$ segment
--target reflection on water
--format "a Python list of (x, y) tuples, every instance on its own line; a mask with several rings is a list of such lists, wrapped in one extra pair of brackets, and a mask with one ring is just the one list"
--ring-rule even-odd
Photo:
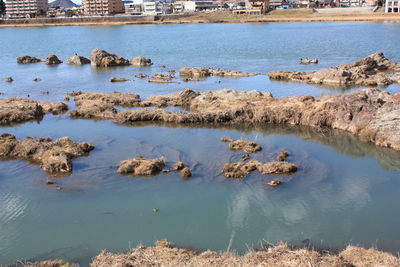
[[(339, 248), (349, 243), (369, 247), (373, 245), (391, 252), (397, 252), (400, 248), (399, 215), (398, 217), (400, 153), (372, 145), (340, 131), (299, 127), (267, 126), (263, 128), (221, 127), (181, 127), (171, 124), (137, 124), (133, 127), (120, 126), (108, 121), (70, 120), (64, 116), (47, 116), (40, 124), (26, 123), (16, 128), (3, 128), (3, 132), (11, 132), (19, 138), (29, 135), (34, 137), (47, 136), (54, 138), (65, 136), (77, 141), (89, 141), (97, 147), (88, 156), (74, 160), (72, 175), (54, 180), (63, 190), (57, 191), (43, 183), (50, 177), (37, 166), (20, 161), (0, 161), (0, 240), (0, 262), (10, 263), (19, 258), (32, 259), (61, 258), (85, 264), (102, 249), (123, 251), (140, 243), (149, 245), (158, 239), (167, 238), (176, 244), (204, 249), (246, 251), (248, 247), (258, 247), (264, 242), (287, 241), (295, 245), (309, 244), (326, 248)], [(273, 160), (278, 152), (286, 148), (290, 153), (288, 160), (299, 166), (298, 173), (280, 178), (287, 182), (277, 188), (266, 187), (265, 183), (276, 177), (252, 173), (242, 180), (226, 179), (221, 175), (222, 164), (240, 160), (242, 153), (230, 151), (227, 144), (219, 141), (222, 136), (254, 140), (264, 148), (251, 157), (264, 162)], [(150, 179), (121, 176), (115, 172), (119, 161), (139, 155), (150, 157), (166, 156), (169, 165), (180, 159), (192, 168), (193, 177), (185, 182), (178, 173), (161, 174)], [(154, 207), (160, 209), (158, 213), (151, 212)]]

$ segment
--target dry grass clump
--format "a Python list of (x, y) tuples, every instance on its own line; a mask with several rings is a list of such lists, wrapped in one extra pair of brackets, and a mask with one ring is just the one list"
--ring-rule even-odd
[(129, 174), (139, 176), (148, 176), (158, 174), (165, 166), (165, 159), (161, 157), (162, 158), (151, 159), (147, 159), (141, 156), (138, 157), (126, 160), (120, 162), (117, 172), (121, 174)]
[(382, 266), (400, 266), (400, 259), (390, 254), (372, 249), (373, 248), (368, 249), (352, 246), (348, 246), (345, 250), (340, 253), (339, 256), (350, 262), (355, 266), (377, 266), (375, 267)]
[(242, 151), (248, 153), (254, 153), (260, 151), (262, 148), (257, 143), (253, 141), (249, 141), (244, 139), (239, 139), (230, 143), (229, 146), (230, 149), (236, 151)]
[(275, 161), (264, 163), (262, 163), (256, 160), (251, 160), (247, 162), (243, 162), (225, 163), (222, 172), (226, 178), (244, 178), (248, 174), (256, 170), (262, 174), (290, 174), (296, 172), (297, 166), (291, 163), (280, 161)]
[(326, 254), (322, 254), (316, 251), (305, 249), (290, 249), (286, 244), (280, 244), (270, 248), (266, 251), (250, 252), (242, 256), (226, 252), (220, 253), (209, 251), (198, 253), (189, 250), (162, 246), (148, 247), (138, 247), (124, 254), (115, 254), (103, 252), (93, 259), (90, 267), (107, 267), (134, 266), (164, 266), (201, 267), (205, 266), (210, 267), (221, 267), (226, 266), (233, 267), (237, 266), (244, 267), (262, 266), (277, 267), (308, 267), (312, 266), (331, 267), (348, 267), (381, 266), (385, 267), (400, 266), (400, 259), (389, 254), (372, 249), (366, 249), (355, 247), (349, 247), (338, 255)]

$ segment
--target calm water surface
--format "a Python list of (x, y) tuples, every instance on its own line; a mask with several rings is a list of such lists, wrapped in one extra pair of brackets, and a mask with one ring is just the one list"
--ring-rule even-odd
[[(300, 128), (269, 126), (262, 128), (194, 128), (175, 125), (136, 124), (131, 126), (120, 126), (108, 121), (72, 120), (66, 115), (56, 116), (48, 115), (41, 121), (0, 128), (0, 133), (9, 132), (21, 139), (26, 136), (55, 138), (68, 136), (75, 141), (89, 141), (97, 147), (88, 156), (73, 160), (73, 174), (55, 180), (64, 190), (57, 191), (43, 183), (49, 176), (37, 166), (21, 161), (0, 161), (0, 263), (12, 263), (19, 259), (40, 259), (61, 258), (86, 265), (101, 249), (120, 252), (140, 244), (151, 245), (155, 240), (166, 238), (179, 246), (189, 246), (202, 249), (231, 250), (243, 253), (250, 247), (258, 247), (263, 242), (287, 241), (297, 245), (310, 245), (322, 248), (340, 248), (348, 244), (379, 248), (394, 253), (400, 251), (400, 153), (365, 143), (343, 132)], [(328, 88), (296, 83), (272, 82), (264, 75), (240, 79), (210, 78), (204, 81), (184, 83), (177, 78), (174, 84), (153, 84), (133, 77), (139, 73), (153, 74), (165, 70), (176, 70), (185, 66), (211, 67), (261, 73), (273, 70), (312, 70), (351, 62), (380, 50), (390, 59), (399, 61), (400, 23), (276, 23), (272, 24), (233, 24), (82, 27), (0, 28), (0, 78), (11, 76), (16, 80), (10, 84), (0, 81), (1, 98), (30, 95), (32, 99), (62, 101), (66, 93), (75, 90), (103, 92), (134, 92), (143, 96), (172, 93), (187, 88), (205, 91), (225, 88), (268, 91), (276, 97), (309, 94), (315, 96), (348, 92), (358, 88)], [(280, 150), (287, 149), (291, 155), (289, 160), (299, 166), (299, 171), (291, 176), (278, 177), (287, 182), (277, 189), (265, 187), (265, 183), (275, 177), (254, 173), (241, 180), (224, 179), (220, 172), (224, 163), (240, 160), (241, 153), (229, 151), (226, 144), (218, 141), (223, 136), (256, 140), (264, 149), (253, 157), (264, 162), (272, 160)], [(135, 68), (129, 67), (97, 70), (87, 66), (69, 66), (64, 64), (52, 68), (43, 64), (16, 65), (16, 57), (26, 54), (43, 58), (52, 52), (64, 60), (75, 53), (88, 56), (95, 46), (125, 57), (148, 56), (156, 63), (150, 68)], [(181, 159), (193, 168), (194, 176), (185, 182), (177, 173), (164, 174), (148, 179), (122, 176), (116, 173), (117, 162), (139, 155), (150, 157), (166, 156), (169, 164)], [(300, 57), (320, 58), (320, 65), (301, 66), (296, 63)], [(130, 78), (130, 82), (113, 84), (107, 81), (112, 77)], [(400, 86), (394, 85), (383, 89), (393, 93), (400, 91)], [(35, 83), (31, 80), (39, 76), (43, 81)], [(159, 213), (153, 213), (152, 208), (160, 208)]]

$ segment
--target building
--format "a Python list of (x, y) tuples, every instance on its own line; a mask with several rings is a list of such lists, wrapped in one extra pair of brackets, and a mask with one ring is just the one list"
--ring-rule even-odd
[(247, 8), (243, 9), (239, 9), (233, 10), (233, 14), (238, 15), (260, 15), (264, 14), (269, 10), (270, 6), (270, 0), (247, 0), (245, 6)]
[(6, 0), (5, 4), (6, 12), (6, 17), (10, 19), (15, 18), (29, 18), (36, 17), (40, 15), (45, 15), (48, 9), (48, 1), (46, 0)]
[(143, 15), (156, 15), (160, 13), (162, 13), (157, 10), (157, 3), (154, 1), (150, 1), (152, 2), (143, 2)]
[(386, 0), (385, 11), (385, 12), (390, 13), (400, 13), (400, 0)]
[(86, 15), (93, 16), (105, 16), (123, 12), (123, 5), (121, 0), (82, 0), (82, 5), (84, 10), (84, 14)]
[(261, 14), (264, 14), (269, 10), (270, 6), (270, 1), (268, 0), (248, 0), (248, 1), (246, 4), (246, 8), (251, 10), (259, 10)]
[(218, 5), (215, 1), (201, 0), (190, 0), (188, 1), (179, 1), (183, 6), (183, 10), (186, 11), (192, 12), (203, 11), (209, 11), (216, 10), (218, 9)]

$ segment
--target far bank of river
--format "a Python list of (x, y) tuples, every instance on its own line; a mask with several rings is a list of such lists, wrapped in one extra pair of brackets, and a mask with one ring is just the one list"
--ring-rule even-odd
[(53, 26), (75, 26), (84, 25), (88, 26), (93, 25), (128, 25), (132, 24), (136, 25), (145, 24), (187, 24), (210, 23), (258, 23), (281, 22), (350, 22), (354, 21), (373, 22), (400, 22), (400, 15), (392, 13), (391, 14), (379, 12), (380, 13), (314, 13), (310, 10), (283, 10), (281, 11), (274, 11), (266, 15), (247, 16), (243, 15), (234, 15), (230, 12), (226, 11), (222, 12), (202, 13), (175, 15), (159, 16), (123, 16), (101, 17), (58, 18), (42, 18), (30, 19), (8, 20), (0, 20), (0, 27), (30, 27)]

